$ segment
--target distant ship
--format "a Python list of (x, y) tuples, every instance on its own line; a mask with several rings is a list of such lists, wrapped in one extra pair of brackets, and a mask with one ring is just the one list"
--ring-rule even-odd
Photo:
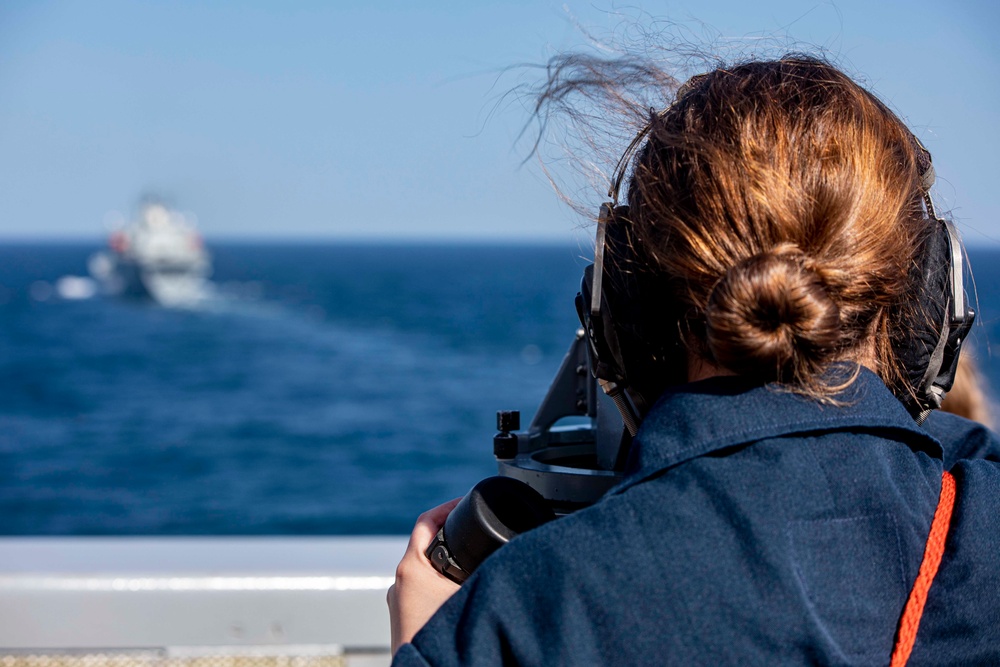
[(211, 272), (211, 259), (200, 236), (187, 216), (159, 202), (144, 202), (134, 221), (111, 234), (108, 244), (110, 249), (95, 254), (89, 259), (88, 266), (91, 275), (99, 282), (106, 293), (151, 299), (163, 306), (179, 306), (192, 305), (209, 297), (210, 285), (207, 279)]

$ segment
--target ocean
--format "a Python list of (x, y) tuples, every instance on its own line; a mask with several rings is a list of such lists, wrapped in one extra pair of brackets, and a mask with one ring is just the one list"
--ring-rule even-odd
[[(146, 302), (105, 297), (61, 298), (51, 287), (64, 275), (85, 275), (88, 256), (99, 249), (97, 244), (4, 244), (0, 251), (0, 535), (287, 535), (408, 533), (420, 511), (465, 493), (477, 480), (495, 473), (492, 445), (496, 410), (520, 410), (525, 427), (544, 394), (578, 326), (573, 304), (588, 250), (566, 245), (388, 245), (328, 243), (212, 244), (216, 296), (197, 308), (165, 309)], [(990, 353), (990, 341), (1000, 341), (1000, 250), (972, 249), (969, 254), (977, 278), (979, 316), (971, 343), (992, 386), (1000, 388), (1000, 360)]]

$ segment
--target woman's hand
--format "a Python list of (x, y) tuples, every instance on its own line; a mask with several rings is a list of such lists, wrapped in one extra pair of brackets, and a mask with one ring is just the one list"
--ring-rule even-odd
[(426, 550), (452, 510), (461, 499), (457, 498), (432, 509), (419, 516), (410, 537), (406, 552), (396, 569), (394, 585), (389, 588), (387, 599), (390, 614), (391, 634), (391, 650), (394, 655), (402, 644), (408, 643), (445, 601), (460, 587), (434, 569), (425, 555)]

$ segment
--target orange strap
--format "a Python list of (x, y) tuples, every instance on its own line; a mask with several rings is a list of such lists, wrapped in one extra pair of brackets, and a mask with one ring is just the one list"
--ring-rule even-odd
[(937, 572), (943, 555), (955, 499), (956, 487), (954, 477), (947, 471), (942, 474), (942, 485), (938, 504), (933, 519), (922, 562), (899, 624), (896, 644), (890, 664), (891, 667), (902, 667), (907, 663), (913, 648), (930, 587)]

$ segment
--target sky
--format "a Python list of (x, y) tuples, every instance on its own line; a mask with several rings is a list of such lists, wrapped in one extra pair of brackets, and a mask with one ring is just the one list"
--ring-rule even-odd
[(752, 44), (765, 37), (816, 47), (864, 82), (905, 119), (935, 157), (938, 207), (951, 212), (969, 245), (1000, 245), (1000, 206), (996, 197), (1000, 148), (1000, 3), (986, 1), (846, 0), (831, 2), (717, 0), (613, 3), (537, 0), (406, 2), (156, 2), (0, 1), (0, 240), (99, 239), (146, 194), (156, 194), (195, 216), (208, 239), (522, 240), (548, 242), (579, 238), (586, 222), (558, 199), (521, 132), (528, 118), (524, 105), (503, 94), (529, 74), (510, 65), (543, 63), (562, 51), (604, 48), (605, 36), (655, 18), (678, 22), (694, 42)]

